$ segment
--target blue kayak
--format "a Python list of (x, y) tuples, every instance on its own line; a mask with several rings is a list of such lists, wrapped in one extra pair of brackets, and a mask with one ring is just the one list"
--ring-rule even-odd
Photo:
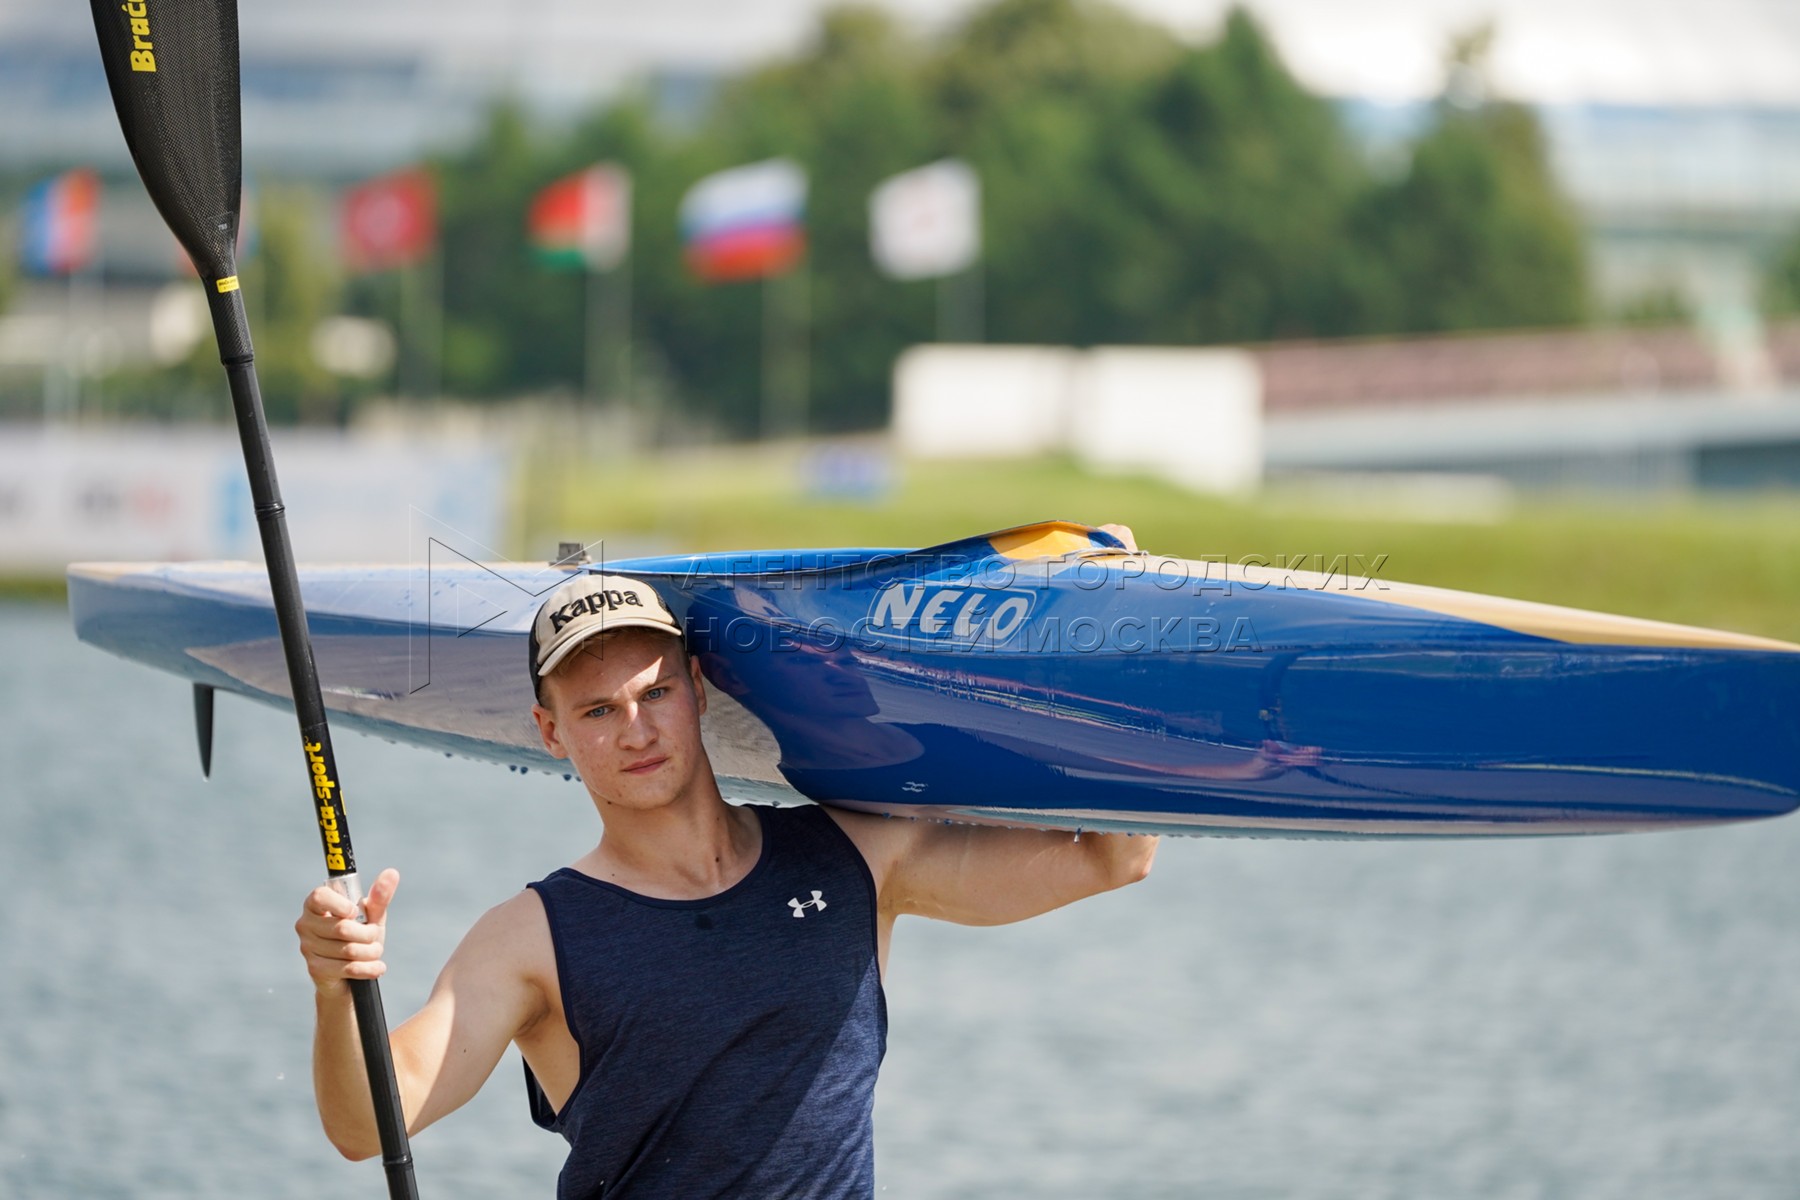
[[(706, 749), (728, 797), (816, 801), (894, 815), (1053, 828), (1192, 834), (1389, 837), (1599, 833), (1719, 823), (1782, 815), (1800, 804), (1800, 646), (1755, 637), (1362, 578), (1167, 558), (1127, 550), (1099, 529), (1051, 521), (923, 549), (790, 550), (639, 558), (604, 564), (652, 583), (683, 622), (710, 686)], [(302, 567), (301, 580), (326, 700), (336, 725), (526, 770), (567, 771), (541, 749), (531, 718), (525, 635), (538, 601), (573, 569), (453, 561), (409, 567)], [(286, 672), (261, 564), (78, 564), (69, 569), (70, 606), (82, 640), (210, 687), (286, 706)]]

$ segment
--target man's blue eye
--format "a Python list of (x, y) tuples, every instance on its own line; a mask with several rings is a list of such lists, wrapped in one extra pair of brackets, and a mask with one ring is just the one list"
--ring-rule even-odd
[(659, 699), (669, 690), (665, 687), (660, 686), (649, 690), (646, 694), (646, 699)]

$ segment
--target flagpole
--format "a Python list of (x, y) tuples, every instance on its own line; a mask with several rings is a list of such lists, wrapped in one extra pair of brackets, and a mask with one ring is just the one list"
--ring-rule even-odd
[(966, 273), (964, 287), (965, 297), (964, 306), (967, 319), (966, 340), (971, 343), (980, 343), (986, 341), (985, 320), (985, 270), (983, 257), (977, 254)]
[(591, 410), (598, 408), (603, 392), (604, 381), (601, 360), (605, 340), (602, 272), (598, 271), (583, 253), (583, 268), (585, 279), (584, 323), (584, 408)]
[(406, 265), (396, 270), (396, 284), (398, 291), (398, 351), (396, 365), (396, 393), (403, 403), (410, 397), (416, 374), (416, 317), (414, 311), (416, 304), (411, 298), (414, 289), (410, 282), (416, 267)]
[(790, 403), (791, 433), (805, 435), (809, 421), (810, 361), (811, 351), (810, 257), (803, 255), (794, 270), (793, 292), (792, 393)]
[(632, 259), (628, 250), (613, 270), (618, 277), (615, 284), (619, 301), (618, 386), (627, 406), (634, 402), (632, 350), (633, 292)]
[(427, 399), (433, 403), (440, 397), (442, 386), (445, 315), (446, 257), (442, 238), (436, 240), (427, 258), (425, 267), (429, 284), (429, 305), (425, 314), (428, 326), (426, 371), (425, 382), (428, 392)]
[(764, 277), (764, 338), (762, 438), (798, 436), (806, 432), (810, 370), (810, 277), (808, 259), (803, 256), (785, 273)]
[(103, 422), (106, 418), (104, 377), (105, 365), (104, 358), (106, 323), (105, 249), (103, 240), (96, 231), (94, 256), (91, 262), (92, 303), (87, 335), (83, 341), (82, 354), (84, 363), (90, 359), (95, 360), (91, 393), (91, 406), (97, 419)]
[(759, 433), (761, 441), (768, 441), (772, 437), (775, 400), (778, 385), (777, 352), (778, 340), (776, 329), (778, 324), (776, 310), (776, 286), (778, 275), (767, 275), (764, 280), (762, 303), (763, 329), (762, 374), (762, 401)]

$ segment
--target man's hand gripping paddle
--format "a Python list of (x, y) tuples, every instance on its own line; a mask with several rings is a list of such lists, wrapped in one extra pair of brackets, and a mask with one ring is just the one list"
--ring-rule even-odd
[[(358, 904), (361, 897), (346, 817), (253, 362), (252, 344), (234, 263), (241, 189), (240, 102), (236, 0), (91, 0), (102, 58), (125, 139), (148, 192), (200, 275), (206, 292), (239, 430), (304, 750), (311, 808), (319, 826), (332, 886)], [(378, 987), (373, 979), (350, 982), (391, 1197), (417, 1197), (412, 1164)]]

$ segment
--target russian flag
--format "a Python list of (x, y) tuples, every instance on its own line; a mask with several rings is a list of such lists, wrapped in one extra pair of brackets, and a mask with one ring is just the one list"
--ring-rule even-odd
[(729, 282), (777, 276), (791, 267), (805, 254), (804, 216), (808, 184), (803, 168), (789, 159), (773, 159), (721, 171), (702, 179), (687, 192), (680, 205), (679, 216), (689, 269), (705, 282)]
[(92, 262), (97, 246), (100, 183), (94, 171), (76, 168), (34, 185), (25, 196), (21, 215), (20, 262), (28, 273), (39, 276), (70, 275)]

